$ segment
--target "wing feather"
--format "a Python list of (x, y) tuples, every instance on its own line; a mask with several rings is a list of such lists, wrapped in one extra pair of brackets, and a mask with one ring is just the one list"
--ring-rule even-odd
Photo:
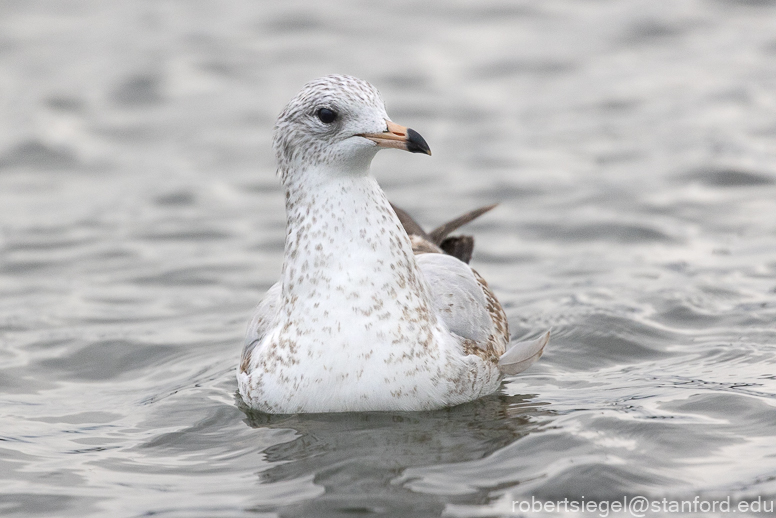
[(507, 321), (502, 308), (483, 279), (466, 264), (452, 256), (439, 253), (416, 254), (416, 260), (429, 286), (436, 311), (449, 330), (465, 339), (469, 345), (472, 353), (479, 354), (490, 360), (502, 356), (509, 338)]
[(273, 285), (267, 292), (255, 311), (247, 330), (241, 357), (240, 372), (247, 372), (251, 359), (251, 355), (254, 349), (259, 345), (270, 329), (274, 328), (277, 324), (277, 317), (281, 296), (281, 286), (279, 282)]

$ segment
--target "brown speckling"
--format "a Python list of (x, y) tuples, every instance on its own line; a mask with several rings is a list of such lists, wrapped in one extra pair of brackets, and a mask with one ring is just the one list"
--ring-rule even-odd
[[(239, 392), (251, 407), (267, 412), (374, 410), (424, 410), (462, 403), (496, 390), (502, 377), (495, 364), (508, 342), (508, 325), (503, 310), (487, 284), (474, 270), (467, 273), (464, 299), (454, 290), (440, 294), (438, 283), (447, 278), (456, 283), (459, 277), (438, 275), (433, 286), (418, 264), (420, 254), (444, 254), (443, 250), (420, 229), (419, 235), (408, 232), (367, 168), (377, 149), (359, 134), (385, 132), (387, 115), (378, 91), (364, 81), (347, 76), (329, 76), (307, 84), (282, 112), (275, 127), (274, 147), (285, 192), (287, 222), (284, 259), (280, 282), (270, 289), (251, 322), (238, 371)], [(473, 323), (451, 324), (468, 306), (487, 316)], [(315, 115), (322, 106), (338, 113), (335, 122), (325, 123)]]

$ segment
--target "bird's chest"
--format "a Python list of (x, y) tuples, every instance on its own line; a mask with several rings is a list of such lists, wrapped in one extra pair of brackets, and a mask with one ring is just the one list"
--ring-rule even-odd
[(291, 291), (285, 296), (280, 317), (281, 323), (272, 339), (276, 347), (283, 350), (286, 363), (313, 362), (325, 371), (350, 370), (358, 366), (380, 368), (399, 365), (438, 354), (434, 336), (434, 329), (437, 323), (422, 295), (406, 287), (402, 289), (392, 280), (387, 280), (373, 272), (348, 270), (340, 273), (332, 272), (313, 276), (309, 281), (315, 288), (302, 297)]

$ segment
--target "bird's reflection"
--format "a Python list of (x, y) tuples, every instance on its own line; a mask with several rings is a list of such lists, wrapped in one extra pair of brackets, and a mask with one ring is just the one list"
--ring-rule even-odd
[(326, 490), (317, 498), (292, 504), (281, 509), (281, 516), (332, 516), (344, 513), (387, 513), (407, 516), (440, 514), (446, 503), (485, 503), (488, 498), (486, 489), (460, 497), (423, 494), (405, 488), (400, 478), (405, 468), (471, 461), (485, 457), (545, 425), (553, 414), (544, 403), (533, 401), (534, 395), (509, 396), (492, 395), (464, 405), (431, 412), (380, 412), (282, 415), (270, 415), (251, 411), (238, 400), (238, 404), (247, 416), (246, 423), (255, 428), (290, 429), (296, 432), (296, 439), (271, 446), (264, 451), (267, 460), (276, 464), (259, 474), (260, 483), (267, 484), (293, 480), (313, 475), (313, 482)]

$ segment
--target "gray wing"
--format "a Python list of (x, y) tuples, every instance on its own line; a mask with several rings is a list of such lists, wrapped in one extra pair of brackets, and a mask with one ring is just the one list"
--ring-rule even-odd
[(252, 353), (255, 348), (263, 339), (268, 331), (276, 326), (277, 322), (277, 315), (281, 297), (281, 287), (279, 282), (273, 285), (267, 292), (262, 300), (257, 307), (249, 325), (246, 334), (241, 357), (240, 372), (246, 372), (250, 363)]
[(507, 321), (503, 310), (483, 279), (466, 264), (452, 256), (439, 253), (425, 253), (414, 256), (431, 290), (434, 306), (438, 315), (452, 332), (464, 338), (470, 345), (471, 352), (490, 359), (497, 358), (504, 353), (509, 337)]
[(416, 260), (430, 287), (436, 312), (452, 332), (464, 338), (464, 349), (467, 354), (475, 354), (488, 361), (497, 361), (498, 368), (505, 374), (516, 374), (526, 369), (540, 358), (550, 338), (549, 331), (536, 340), (510, 343), (507, 318), (500, 304), (484, 279), (468, 265), (473, 249), (474, 241), (472, 236), (448, 236), (454, 230), (493, 209), (497, 205), (489, 205), (469, 212), (427, 233), (402, 209), (393, 207), (411, 241)]

